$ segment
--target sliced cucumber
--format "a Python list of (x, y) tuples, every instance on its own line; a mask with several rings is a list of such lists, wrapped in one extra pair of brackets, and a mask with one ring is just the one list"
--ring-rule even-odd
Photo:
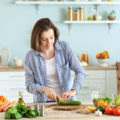
[(60, 105), (80, 105), (82, 103), (79, 101), (70, 101), (66, 102), (58, 101), (57, 104)]

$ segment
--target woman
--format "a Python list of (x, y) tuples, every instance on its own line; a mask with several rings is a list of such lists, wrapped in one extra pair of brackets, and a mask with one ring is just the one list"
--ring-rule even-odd
[[(62, 41), (58, 41), (59, 36), (59, 32), (58, 30), (52, 22), (48, 18), (44, 18), (39, 20), (38, 20), (33, 29), (31, 37), (31, 48), (32, 48), (27, 54), (25, 60), (25, 71), (26, 83), (25, 81), (27, 91), (33, 94), (34, 94), (34, 102), (38, 102), (36, 103), (42, 102), (53, 101), (57, 101), (57, 96), (62, 97), (68, 100), (75, 100), (75, 96), (77, 92), (81, 89), (83, 82), (85, 78), (85, 72), (81, 66), (80, 63), (70, 47), (67, 43)], [(73, 81), (69, 70), (73, 70), (75, 73), (75, 78), (73, 83)]]

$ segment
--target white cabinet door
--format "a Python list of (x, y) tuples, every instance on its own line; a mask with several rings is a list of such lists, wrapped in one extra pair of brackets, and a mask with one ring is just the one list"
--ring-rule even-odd
[(117, 81), (116, 70), (107, 70), (106, 73), (106, 77), (107, 75), (106, 80), (106, 87), (107, 95), (113, 95), (111, 96), (116, 95), (117, 95)]
[(99, 95), (103, 97), (104, 96), (105, 96), (106, 89), (105, 82), (106, 84), (105, 80), (106, 76), (105, 75), (105, 70), (86, 70), (86, 78), (83, 84), (82, 88), (78, 94), (77, 97), (77, 99), (84, 102), (88, 102), (92, 101), (92, 97), (91, 96), (94, 91), (97, 91)]
[(27, 92), (25, 86), (25, 73), (23, 72), (0, 72), (0, 95), (4, 95), (6, 97), (11, 101), (18, 100), (18, 92), (21, 91), (23, 92), (24, 101), (27, 103), (33, 102), (33, 95)]
[[(108, 96), (112, 96), (117, 94), (117, 83), (116, 74), (116, 70), (86, 70), (86, 79), (83, 84), (83, 86), (81, 90), (78, 94), (77, 96), (78, 100), (81, 100), (83, 102), (88, 102), (92, 101), (91, 96), (91, 95), (93, 91), (97, 91), (99, 92), (99, 96), (102, 97)], [(72, 75), (74, 76), (73, 72)]]
[(86, 74), (86, 80), (84, 82), (83, 87), (87, 85), (88, 87), (91, 91), (98, 90), (100, 94), (103, 94), (105, 91), (105, 71), (103, 70), (87, 70), (86, 72), (87, 76)]

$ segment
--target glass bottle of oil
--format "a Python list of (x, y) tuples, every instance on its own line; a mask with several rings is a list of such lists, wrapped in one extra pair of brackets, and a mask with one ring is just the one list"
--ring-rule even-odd
[(21, 105), (19, 104), (25, 105), (25, 103), (23, 99), (23, 94), (20, 90), (19, 93), (19, 98), (17, 102), (17, 105)]
[(88, 11), (88, 15), (87, 19), (88, 21), (92, 21), (93, 19), (92, 14), (92, 10), (90, 8)]

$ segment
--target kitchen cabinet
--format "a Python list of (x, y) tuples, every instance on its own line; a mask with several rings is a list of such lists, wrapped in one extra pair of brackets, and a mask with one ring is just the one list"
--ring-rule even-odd
[[(77, 95), (77, 99), (83, 102), (92, 102), (92, 93), (98, 91), (100, 97), (110, 96), (113, 97), (117, 94), (117, 85), (116, 70), (86, 70), (86, 80), (84, 81), (83, 86), (79, 93)], [(74, 76), (73, 72), (72, 75)]]
[(107, 95), (111, 95), (109, 94), (114, 95), (112, 94), (116, 95), (117, 93), (117, 79), (116, 70), (112, 70), (108, 71), (107, 69), (106, 73), (106, 77), (107, 75), (106, 80), (106, 84), (107, 86), (106, 87)]
[(0, 95), (3, 95), (8, 98), (8, 100), (12, 101), (16, 100), (17, 102), (18, 98), (18, 92), (21, 91), (23, 92), (23, 98), (25, 102), (30, 103), (28, 102), (33, 102), (33, 95), (27, 92), (25, 86), (25, 73), (23, 72), (0, 72)]

